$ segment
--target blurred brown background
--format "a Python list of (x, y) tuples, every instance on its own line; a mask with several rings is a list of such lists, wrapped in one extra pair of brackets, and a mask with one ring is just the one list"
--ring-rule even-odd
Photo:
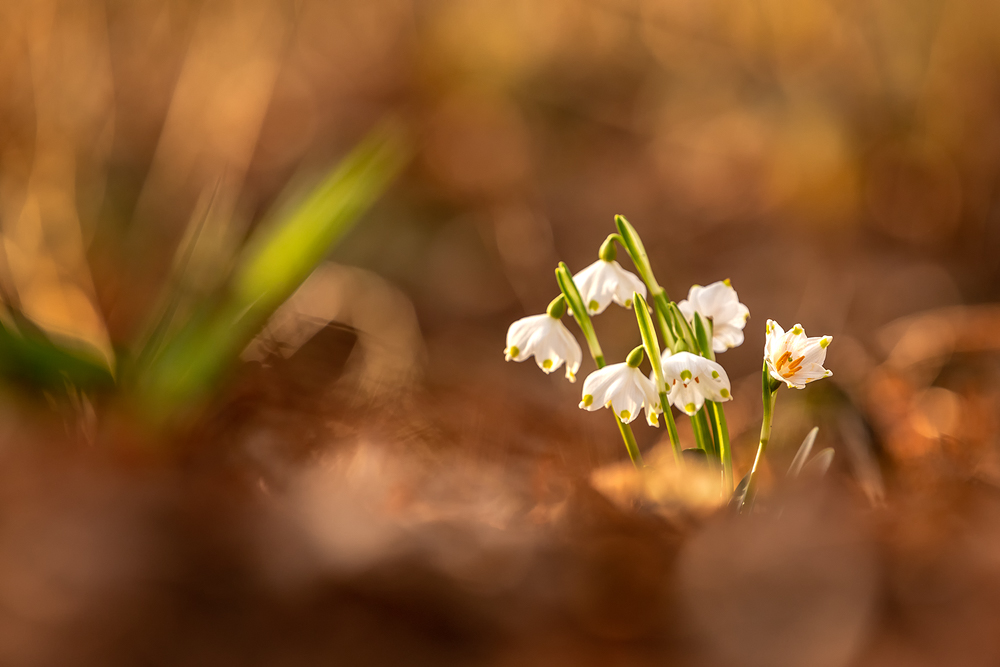
[[(0, 281), (5, 299), (55, 338), (85, 341), (111, 358), (141, 334), (151, 305), (159, 299), (190, 223), (213, 202), (184, 290), (197, 296), (219, 289), (242, 241), (288, 193), (331, 165), (385, 116), (399, 118), (413, 133), (415, 158), (380, 203), (351, 233), (297, 307), (356, 328), (362, 363), (321, 355), (273, 376), (237, 375), (194, 442), (262, 488), (300, 488), (310, 512), (354, 506), (358, 495), (324, 497), (313, 471), (299, 485), (291, 469), (332, 441), (395, 442), (422, 452), (413, 487), (426, 489), (440, 460), (452, 463), (448, 489), (432, 491), (426, 516), (506, 526), (489, 490), (528, 497), (541, 525), (566, 489), (625, 456), (611, 421), (576, 411), (579, 386), (501, 358), (506, 326), (520, 316), (540, 312), (557, 291), (552, 271), (560, 259), (576, 271), (593, 261), (618, 212), (637, 226), (670, 297), (681, 300), (690, 285), (729, 278), (752, 313), (745, 345), (720, 357), (735, 385), (729, 417), (739, 475), (749, 467), (759, 423), (759, 366), (766, 318), (834, 337), (827, 364), (836, 375), (806, 392), (782, 391), (772, 458), (780, 470), (814, 422), (847, 488), (877, 507), (892, 488), (924, 490), (952, 477), (996, 487), (1000, 480), (998, 456), (1000, 284), (1000, 3), (963, 0), (751, 0), (427, 0), (53, 1), (9, 0), (0, 4)], [(0, 563), (0, 598), (13, 613), (0, 634), (0, 653), (27, 664), (45, 664), (48, 632), (78, 612), (106, 580), (130, 575), (40, 559), (27, 546)], [(3, 428), (9, 476), (42, 479), (9, 492), (12, 517), (47, 517), (61, 531), (62, 505), (15, 499), (45, 497), (56, 465), (49, 458), (19, 467), (23, 452), (80, 430), (61, 422), (32, 427), (8, 405)], [(443, 620), (402, 633), (444, 665), (491, 654), (493, 617), (447, 625), (469, 610), (422, 582), (403, 599), (428, 600)], [(601, 611), (605, 593), (569, 585), (584, 634), (618, 658), (603, 641), (646, 641), (644, 633)], [(140, 551), (157, 542), (130, 523), (176, 500), (172, 477), (106, 529)], [(84, 483), (83, 527), (137, 491), (117, 466), (113, 482)], [(618, 360), (639, 341), (632, 314), (614, 309), (596, 322), (608, 357)], [(407, 463), (385, 463), (376, 450), (334, 470), (331, 485), (403, 475)], [(347, 585), (364, 614), (354, 630), (427, 610), (369, 604), (373, 579)], [(632, 525), (583, 559), (583, 570), (634, 553)], [(475, 572), (483, 586), (495, 564), (447, 562), (445, 543), (427, 536), (442, 571)], [(534, 644), (539, 655), (588, 655), (564, 627), (556, 644)], [(155, 624), (190, 607), (130, 599)], [(384, 545), (381, 538), (328, 548), (365, 559)], [(658, 538), (643, 562), (662, 569), (675, 548)], [(91, 584), (62, 597), (48, 588), (60, 575)], [(218, 503), (207, 482), (180, 517)], [(35, 533), (16, 521), (0, 531), (12, 545)], [(64, 541), (42, 532), (37, 553), (58, 552)], [(378, 503), (413, 505), (390, 484)], [(83, 429), (90, 447), (102, 432), (98, 413)], [(471, 643), (441, 658), (451, 632)], [(212, 665), (212, 650), (191, 638), (191, 652)], [(639, 426), (642, 447), (654, 447), (661, 434)], [(93, 545), (91, 565), (122, 545)], [(867, 656), (875, 664), (896, 649), (891, 642)], [(507, 556), (538, 537), (517, 533)], [(624, 607), (647, 610), (662, 602), (655, 596)], [(24, 606), (49, 594), (65, 606)], [(638, 656), (658, 656), (659, 645), (642, 644)], [(922, 533), (905, 544), (936, 542)]]

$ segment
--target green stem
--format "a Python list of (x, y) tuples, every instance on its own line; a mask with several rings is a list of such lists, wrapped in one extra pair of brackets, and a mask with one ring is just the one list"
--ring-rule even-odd
[(555, 272), (558, 284), (568, 303), (574, 318), (577, 322), (587, 342), (590, 353), (599, 368), (603, 368), (605, 364), (603, 352), (597, 338), (591, 321), (570, 271), (564, 262), (560, 262)]
[(718, 424), (715, 417), (714, 402), (706, 400), (703, 410), (710, 429), (713, 445), (717, 453), (721, 453), (720, 443), (719, 445)]
[(651, 294), (658, 325), (668, 347), (672, 353), (676, 351), (676, 337), (671, 329), (668, 321), (669, 303), (667, 299), (665, 291), (661, 290), (656, 293)]
[(649, 313), (648, 305), (643, 296), (637, 292), (633, 294), (633, 305), (644, 348), (649, 359), (652, 367), (656, 387), (667, 425), (675, 460), (679, 466), (683, 464), (679, 439), (670, 406), (667, 400), (667, 391), (663, 374), (660, 348), (653, 323)]
[[(592, 357), (598, 369), (604, 368), (606, 364), (603, 353), (590, 319), (584, 306), (579, 292), (565, 263), (561, 262), (556, 270), (557, 281), (587, 342)], [(614, 415), (617, 424), (630, 457), (637, 470), (642, 470), (645, 466), (640, 452), (630, 425), (622, 422), (618, 416)]]
[[(730, 437), (723, 405), (723, 403), (707, 402), (713, 426), (713, 435), (720, 453), (724, 475), (724, 492), (727, 496), (732, 493), (734, 481)], [(696, 313), (696, 330), (703, 355), (710, 360), (715, 360), (715, 355), (712, 343), (714, 332), (714, 322), (710, 319), (703, 321)]]
[(616, 414), (615, 419), (627, 449), (629, 456), (637, 470), (642, 470), (645, 466), (633, 433), (629, 424), (624, 423)]
[(672, 412), (672, 408), (667, 399), (667, 392), (661, 391), (659, 394), (669, 438), (672, 446), (675, 460), (678, 464), (683, 464), (682, 451), (676, 424)]
[(744, 507), (749, 499), (751, 506), (757, 478), (757, 472), (761, 463), (770, 439), (777, 387), (770, 376), (765, 361), (762, 371), (762, 391), (763, 413), (759, 444), (757, 453), (750, 474), (747, 487), (747, 493), (744, 500)]
[(698, 411), (695, 415), (690, 417), (698, 448), (705, 450), (710, 461), (719, 454), (715, 450), (713, 441), (705, 414), (704, 409)]
[(622, 243), (632, 260), (637, 271), (649, 289), (650, 294), (654, 296), (659, 292), (666, 293), (656, 280), (643, 244), (638, 234), (632, 226), (622, 215), (615, 215), (615, 221)]
[(710, 407), (715, 426), (715, 431), (718, 435), (718, 440), (724, 475), (725, 492), (727, 496), (732, 494), (734, 482), (731, 447), (727, 421), (724, 412), (724, 408), (721, 403), (707, 402)]

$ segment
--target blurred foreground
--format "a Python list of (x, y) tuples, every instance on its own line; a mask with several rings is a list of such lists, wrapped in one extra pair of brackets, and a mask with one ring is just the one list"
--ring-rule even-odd
[[(457, 2), (370, 1), (88, 2), (9, 2), (0, 7), (0, 522), (0, 662), (6, 665), (505, 664), (995, 665), (1000, 659), (1000, 304), (1000, 3), (689, 2), (668, 0)], [(736, 399), (727, 410), (739, 474), (751, 465), (760, 417), (759, 370), (766, 318), (833, 335), (825, 384), (781, 394), (759, 515), (737, 522), (692, 478), (678, 482), (669, 466), (646, 480), (634, 476), (611, 422), (577, 410), (579, 386), (501, 358), (508, 322), (542, 310), (557, 290), (551, 271), (561, 258), (575, 271), (591, 262), (618, 212), (638, 227), (673, 299), (692, 285), (729, 277), (752, 312), (745, 345), (723, 355)], [(782, 480), (796, 447), (813, 424), (837, 458), (824, 482), (797, 489)], [(632, 314), (613, 309), (597, 325), (609, 359), (619, 360), (637, 343)], [(386, 118), (407, 137), (395, 152), (369, 148)], [(665, 436), (642, 426), (636, 436), (651, 460)]]

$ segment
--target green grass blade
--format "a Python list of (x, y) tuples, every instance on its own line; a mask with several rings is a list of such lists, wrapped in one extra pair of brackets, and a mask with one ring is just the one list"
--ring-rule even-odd
[(380, 196), (406, 162), (409, 154), (402, 130), (397, 125), (384, 125), (367, 137), (315, 188), (303, 202), (258, 231), (248, 242), (235, 268), (228, 293), (215, 308), (205, 306), (170, 338), (162, 343), (158, 355), (138, 377), (141, 400), (152, 416), (162, 418), (206, 392), (235, 360), (271, 314), (293, 293), (360, 217)]
[(813, 427), (804, 439), (791, 464), (787, 474), (788, 478), (797, 478), (810, 455), (818, 433), (819, 427)]
[(37, 328), (21, 327), (21, 331), (9, 324), (0, 322), (0, 378), (38, 390), (62, 393), (70, 385), (84, 391), (109, 390), (115, 385), (115, 380), (106, 360), (97, 350), (88, 350), (82, 344), (76, 348), (55, 343)]

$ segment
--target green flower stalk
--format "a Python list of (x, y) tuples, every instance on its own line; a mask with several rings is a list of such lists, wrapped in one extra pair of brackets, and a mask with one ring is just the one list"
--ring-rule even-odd
[[(706, 407), (714, 441), (720, 457), (723, 469), (724, 491), (727, 495), (732, 493), (734, 480), (730, 439), (727, 422), (722, 404), (714, 401), (706, 401)], [(712, 345), (713, 337), (713, 319), (704, 320), (696, 310), (694, 316), (695, 325), (694, 329), (703, 357), (715, 361), (715, 352)]]
[(787, 334), (777, 322), (768, 319), (766, 326), (766, 336), (762, 374), (762, 391), (763, 415), (758, 450), (749, 477), (744, 504), (752, 501), (759, 467), (765, 454), (770, 438), (777, 390), (784, 383), (790, 388), (803, 389), (807, 383), (830, 376), (832, 372), (823, 367), (827, 349), (832, 341), (832, 336), (807, 337), (804, 328), (798, 323)]
[(656, 389), (667, 426), (669, 437), (676, 462), (682, 463), (681, 448), (675, 421), (669, 406), (667, 390), (662, 368), (662, 361), (659, 345), (649, 312), (648, 305), (642, 296), (637, 291), (633, 296), (633, 301), (644, 348), (652, 366)]
[(587, 342), (592, 357), (599, 368), (603, 368), (605, 364), (604, 356), (586, 308), (579, 291), (567, 266), (564, 262), (560, 262), (555, 273), (558, 285), (569, 306), (571, 313), (578, 324)]
[[(626, 363), (606, 366), (604, 355), (578, 289), (566, 264), (561, 261), (556, 271), (557, 281), (573, 315), (583, 333), (598, 370), (586, 377), (580, 407), (589, 410), (610, 406), (631, 460), (636, 469), (641, 470), (645, 465), (629, 423), (638, 415), (639, 408), (645, 405), (647, 417), (651, 424), (658, 425), (655, 418), (655, 396), (652, 391), (652, 384), (637, 370), (642, 357), (636, 358), (634, 349)], [(602, 380), (609, 375), (613, 378), (620, 374), (622, 365), (632, 372), (626, 371), (629, 382), (624, 383), (629, 390), (626, 394), (615, 396), (608, 395), (609, 385)], [(636, 400), (636, 388), (641, 396), (640, 400)], [(641, 380), (646, 380), (649, 386), (645, 387)]]
[(638, 234), (632, 225), (622, 215), (615, 215), (615, 221), (621, 241), (631, 258), (641, 278), (649, 288), (651, 297), (655, 301), (658, 296), (663, 298), (664, 305), (669, 301), (664, 290), (655, 279), (645, 248)]
[(770, 438), (773, 420), (773, 415), (776, 398), (776, 391), (781, 384), (772, 379), (769, 374), (766, 361), (762, 370), (762, 393), (763, 413), (758, 448), (747, 485), (747, 491), (744, 497), (744, 505), (741, 509), (741, 513), (745, 508), (749, 512), (756, 489), (758, 470), (766, 451)]

